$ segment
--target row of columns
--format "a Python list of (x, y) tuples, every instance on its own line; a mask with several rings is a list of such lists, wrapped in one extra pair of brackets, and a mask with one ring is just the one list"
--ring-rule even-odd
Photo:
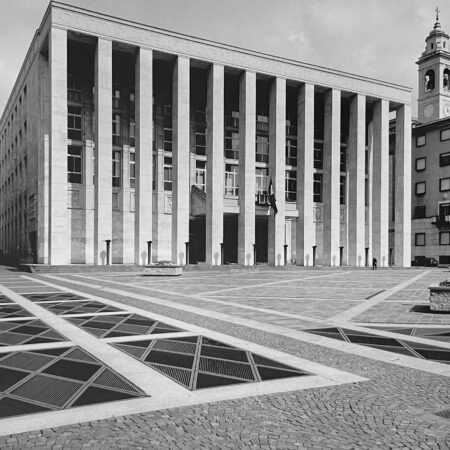
[[(67, 223), (67, 161), (66, 150), (67, 82), (67, 31), (52, 27), (50, 38), (51, 128), (50, 173), (49, 264), (65, 264), (68, 246), (65, 230)], [(105, 241), (112, 237), (112, 200), (111, 171), (112, 136), (112, 41), (98, 38), (95, 66), (95, 94), (96, 135), (94, 229), (94, 264), (104, 261)], [(172, 259), (181, 264), (187, 263), (186, 244), (189, 240), (189, 211), (190, 195), (189, 174), (190, 58), (178, 56), (173, 71), (173, 130)], [(152, 240), (152, 50), (140, 48), (136, 62), (136, 137), (135, 262), (140, 264), (147, 250), (147, 241)], [(221, 245), (223, 241), (224, 99), (224, 66), (211, 63), (207, 80), (207, 161), (206, 218), (206, 263), (216, 265), (221, 263)], [(239, 91), (240, 132), (239, 147), (239, 181), (238, 264), (254, 265), (255, 221), (255, 145), (256, 123), (256, 72), (246, 71), (241, 75)], [(314, 85), (306, 83), (299, 87), (298, 111), (297, 224), (297, 264), (313, 265), (312, 249), (315, 245), (315, 226), (313, 214), (314, 96)], [(339, 265), (340, 225), (340, 142), (341, 92), (334, 88), (325, 93), (323, 176), (323, 264)], [(358, 93), (350, 101), (350, 129), (348, 149), (349, 190), (348, 203), (348, 264), (360, 266), (365, 263), (365, 160), (366, 98)], [(284, 265), (285, 201), (285, 150), (286, 80), (277, 76), (271, 85), (269, 100), (269, 173), (277, 200), (278, 214), (269, 216), (269, 264)], [(372, 146), (373, 161), (371, 194), (372, 217), (371, 242), (372, 254), (383, 266), (388, 262), (389, 102), (383, 99), (376, 101), (373, 109)], [(396, 205), (395, 264), (408, 266), (410, 259), (410, 186), (408, 175), (410, 168), (410, 106), (402, 105), (397, 112), (396, 180), (395, 195)]]

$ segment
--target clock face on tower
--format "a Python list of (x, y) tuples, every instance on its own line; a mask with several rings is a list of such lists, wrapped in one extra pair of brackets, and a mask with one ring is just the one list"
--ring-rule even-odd
[(423, 110), (423, 114), (425, 118), (430, 118), (433, 116), (434, 110), (434, 105), (432, 104), (427, 104), (429, 105), (425, 105)]

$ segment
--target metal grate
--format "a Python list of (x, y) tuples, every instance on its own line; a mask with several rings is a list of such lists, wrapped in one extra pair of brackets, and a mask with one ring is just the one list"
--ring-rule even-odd
[(190, 387), (190, 380), (193, 373), (189, 370), (174, 367), (157, 364), (150, 364), (150, 368), (151, 367), (188, 388)]
[(157, 340), (152, 349), (158, 350), (190, 354), (194, 355), (196, 351), (197, 345), (193, 343), (186, 343), (177, 341), (161, 340)]
[(250, 365), (248, 364), (228, 361), (208, 358), (201, 357), (199, 363), (199, 371), (207, 372), (219, 375), (230, 376), (236, 378), (246, 379), (254, 381), (254, 376)]
[(7, 358), (0, 361), (0, 365), (13, 368), (23, 369), (31, 371), (35, 371), (39, 369), (49, 363), (53, 358), (49, 356), (42, 355), (29, 352), (21, 352), (19, 353), (15, 353)]

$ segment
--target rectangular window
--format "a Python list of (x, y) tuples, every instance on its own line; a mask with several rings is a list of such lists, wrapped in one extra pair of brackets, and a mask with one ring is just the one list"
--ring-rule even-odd
[(439, 206), (439, 216), (440, 220), (446, 221), (450, 222), (450, 203), (441, 203)]
[(323, 176), (322, 174), (314, 173), (313, 176), (313, 202), (321, 203), (322, 201), (322, 186)]
[(198, 160), (196, 162), (196, 166), (195, 183), (198, 188), (205, 192), (206, 192), (206, 161), (202, 161)]
[(450, 140), (450, 129), (444, 129), (446, 130), (441, 130), (440, 135), (440, 139), (441, 141)]
[(425, 246), (425, 233), (415, 233), (415, 246)]
[(225, 196), (238, 197), (238, 165), (225, 164)]
[(135, 147), (135, 139), (136, 135), (135, 134), (136, 130), (136, 126), (135, 121), (133, 118), (130, 118), (129, 131), (129, 143), (130, 147)]
[(285, 197), (286, 201), (295, 202), (297, 198), (297, 174), (296, 170), (286, 170), (285, 173)]
[(441, 192), (449, 191), (450, 189), (450, 178), (444, 178), (439, 180), (439, 188)]
[(130, 152), (130, 161), (129, 174), (130, 188), (135, 188), (136, 168), (135, 152)]
[(165, 155), (164, 160), (164, 190), (167, 191), (172, 191), (172, 158), (170, 157), (166, 157)]
[(256, 118), (256, 131), (263, 132), (269, 132), (269, 117), (265, 115), (257, 115)]
[(317, 169), (323, 169), (323, 143), (314, 142), (314, 168)]
[(287, 119), (286, 122), (286, 136), (298, 137), (297, 136), (297, 125), (296, 127), (297, 120), (295, 119)]
[(225, 158), (238, 160), (239, 144), (239, 134), (238, 132), (234, 132), (230, 130), (226, 130), (225, 133)]
[(234, 128), (239, 128), (239, 112), (237, 111), (228, 111), (226, 117), (226, 122), (225, 126), (227, 127)]
[(420, 171), (424, 171), (426, 168), (426, 158), (424, 157), (420, 158), (416, 158), (415, 163), (415, 169), (418, 173)]
[(289, 166), (296, 166), (297, 164), (297, 139), (295, 138), (286, 138), (286, 145), (285, 150), (286, 156), (286, 160), (285, 164)]
[(340, 178), (340, 203), (341, 205), (345, 205), (346, 201), (346, 177), (342, 176)]
[(256, 162), (264, 163), (268, 163), (269, 161), (269, 136), (257, 135), (256, 138)]
[(426, 218), (426, 207), (424, 206), (415, 206), (414, 211), (414, 219)]
[(421, 147), (425, 145), (426, 143), (426, 135), (416, 136), (416, 147)]
[(68, 146), (68, 154), (67, 165), (68, 163), (67, 181), (70, 183), (77, 183), (82, 184), (82, 146)]
[(346, 147), (342, 146), (340, 148), (340, 171), (342, 172), (346, 172), (347, 151)]
[(450, 165), (450, 152), (441, 154), (440, 153), (439, 162), (440, 167), (442, 167)]
[(112, 107), (117, 109), (120, 108), (120, 87), (118, 86), (114, 86), (112, 93)]
[(120, 187), (121, 185), (121, 152), (116, 150), (113, 150), (112, 155), (112, 186), (115, 187)]
[(268, 187), (268, 169), (264, 168), (256, 168), (256, 203), (260, 205), (268, 205), (268, 197), (267, 193)]
[(195, 126), (195, 151), (196, 155), (200, 155), (202, 156), (206, 155), (206, 125), (204, 124), (198, 124), (198, 122)]
[(426, 191), (426, 182), (417, 182), (415, 185), (415, 192), (416, 196), (420, 196), (425, 195)]
[(450, 245), (450, 232), (446, 231), (448, 232), (440, 232), (439, 237), (439, 245)]
[(121, 145), (121, 118), (119, 114), (113, 114), (112, 117), (112, 131), (113, 145)]
[(82, 99), (82, 94), (81, 87), (79, 79), (73, 76), (69, 75), (68, 74), (67, 83), (67, 87), (68, 101), (70, 102), (81, 103)]
[(74, 140), (82, 140), (82, 111), (80, 107), (72, 106), (68, 105), (68, 138)]

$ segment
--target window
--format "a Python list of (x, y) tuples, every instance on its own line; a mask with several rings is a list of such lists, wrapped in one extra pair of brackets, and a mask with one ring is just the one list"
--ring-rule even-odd
[(135, 140), (136, 134), (135, 136), (136, 127), (135, 120), (132, 118), (130, 118), (129, 131), (129, 143), (130, 147), (135, 147)]
[(164, 151), (172, 151), (172, 110), (171, 105), (163, 105), (164, 114), (164, 118), (163, 141), (163, 145)]
[(130, 158), (129, 174), (130, 188), (135, 188), (136, 169), (136, 165), (135, 152), (130, 152), (129, 158)]
[(82, 146), (68, 146), (68, 154), (67, 165), (68, 163), (67, 181), (70, 183), (77, 183), (82, 184)]
[(424, 206), (415, 206), (414, 211), (414, 219), (426, 218), (426, 207)]
[(114, 86), (112, 94), (112, 107), (117, 109), (120, 108), (120, 87), (118, 86)]
[(285, 197), (286, 201), (295, 202), (297, 198), (296, 192), (297, 188), (297, 172), (294, 170), (286, 170), (285, 173)]
[(172, 191), (172, 158), (170, 157), (165, 156), (164, 159), (164, 190), (167, 191)]
[(440, 184), (440, 186), (439, 190), (442, 192), (449, 191), (450, 189), (450, 178), (444, 178), (439, 180)]
[(439, 162), (440, 167), (442, 167), (450, 165), (450, 152), (449, 153), (445, 153), (441, 154), (440, 153)]
[(439, 245), (450, 245), (450, 232), (446, 231), (448, 232), (440, 232), (439, 235)]
[(440, 135), (440, 139), (441, 141), (450, 140), (450, 129), (444, 129), (446, 130), (441, 130)]
[(297, 120), (295, 119), (287, 119), (286, 122), (286, 136), (297, 136), (297, 125), (296, 127)]
[(340, 203), (341, 205), (345, 205), (346, 201), (346, 177), (342, 176), (340, 178)]
[(121, 133), (120, 124), (121, 118), (119, 114), (113, 114), (112, 119), (112, 129), (113, 145), (121, 145), (121, 137), (120, 139)]
[(342, 172), (346, 172), (346, 162), (347, 158), (346, 147), (342, 146), (340, 148), (340, 171)]
[(227, 112), (226, 119), (226, 127), (237, 128), (238, 130), (239, 126), (239, 112), (237, 111), (230, 111), (232, 112)]
[(268, 168), (256, 168), (256, 203), (262, 205), (268, 204), (268, 198), (267, 194), (268, 186)]
[(256, 131), (264, 132), (268, 132), (269, 130), (269, 117), (265, 115), (257, 115), (256, 118)]
[(256, 162), (264, 163), (268, 163), (269, 161), (269, 137), (267, 136), (257, 135), (256, 138)]
[(195, 183), (198, 188), (205, 192), (206, 190), (206, 161), (202, 161), (198, 160), (197, 159), (196, 164)]
[(82, 111), (80, 107), (68, 106), (68, 138), (74, 140), (82, 140)]
[(285, 165), (296, 166), (297, 164), (297, 139), (291, 138), (287, 138), (286, 141), (286, 145), (285, 149), (286, 153), (286, 160)]
[(238, 196), (238, 165), (225, 164), (225, 196), (229, 196), (236, 197)]
[(81, 94), (82, 94), (81, 90), (81, 86), (79, 81), (76, 77), (69, 75), (68, 74), (67, 83), (67, 87), (68, 101), (77, 103), (81, 103), (82, 99)]
[(435, 74), (434, 70), (430, 69), (425, 74), (424, 80), (424, 84), (425, 92), (430, 92), (434, 90), (435, 84)]
[(314, 142), (314, 168), (317, 169), (323, 169), (323, 143)]
[(440, 220), (447, 221), (449, 221), (450, 223), (450, 203), (441, 203), (439, 206), (439, 216)]
[(112, 186), (115, 187), (120, 187), (121, 185), (121, 152), (116, 150), (115, 149), (112, 153)]
[[(443, 72), (443, 88), (448, 91), (450, 87), (449, 83), (450, 79), (450, 71), (447, 67)], [(444, 42), (444, 49), (445, 47), (445, 40)]]
[(322, 184), (323, 176), (322, 174), (314, 173), (313, 176), (313, 202), (316, 202), (321, 203), (322, 201)]
[(416, 147), (421, 147), (425, 145), (426, 143), (426, 135), (416, 136)]
[(232, 159), (238, 159), (239, 145), (239, 134), (238, 132), (234, 132), (230, 130), (226, 130), (225, 133), (225, 158)]
[(415, 163), (415, 169), (417, 172), (422, 171), (424, 171), (426, 168), (426, 158), (424, 157), (422, 158), (416, 158)]
[(202, 156), (206, 155), (206, 125), (197, 123), (195, 126), (195, 151), (196, 155), (202, 155)]
[(425, 246), (425, 233), (416, 233), (415, 236), (415, 246)]
[(417, 182), (415, 185), (415, 192), (416, 196), (420, 196), (425, 195), (426, 191), (426, 182)]

